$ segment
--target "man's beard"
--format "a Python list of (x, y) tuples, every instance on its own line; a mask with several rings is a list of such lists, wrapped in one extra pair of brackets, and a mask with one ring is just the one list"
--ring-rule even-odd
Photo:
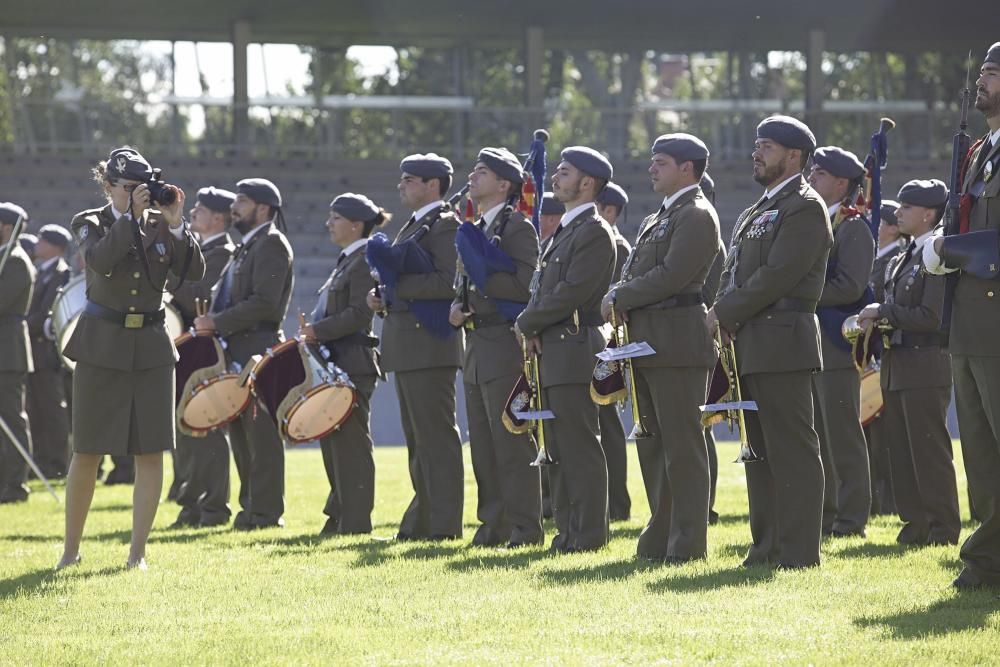
[(783, 170), (780, 165), (770, 165), (763, 164), (763, 171), (759, 173), (759, 176), (757, 171), (754, 172), (754, 179), (757, 183), (766, 187), (767, 186), (775, 182), (777, 178), (781, 176)]
[(975, 108), (981, 112), (985, 117), (989, 118), (1000, 115), (1000, 93), (996, 93), (991, 95), (984, 90), (980, 89), (986, 95), (982, 98), (977, 94), (975, 101)]
[(575, 201), (579, 198), (581, 190), (580, 183), (578, 182), (571, 187), (561, 183), (558, 194), (556, 192), (556, 197), (559, 201), (564, 203), (567, 202)]
[(242, 218), (233, 221), (233, 226), (243, 235), (250, 231), (256, 224), (256, 220), (253, 218)]

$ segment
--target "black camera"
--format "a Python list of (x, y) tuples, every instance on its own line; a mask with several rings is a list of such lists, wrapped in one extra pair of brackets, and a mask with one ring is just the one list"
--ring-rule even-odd
[(165, 206), (169, 206), (176, 202), (178, 197), (178, 190), (177, 186), (171, 184), (165, 183), (162, 177), (162, 170), (159, 168), (154, 168), (150, 177), (146, 184), (148, 188), (151, 202)]

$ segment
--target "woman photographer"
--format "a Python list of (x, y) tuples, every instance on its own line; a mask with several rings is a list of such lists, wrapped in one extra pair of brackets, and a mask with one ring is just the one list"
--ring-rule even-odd
[(137, 151), (126, 147), (115, 150), (92, 171), (109, 201), (103, 208), (87, 210), (75, 215), (71, 226), (86, 262), (87, 303), (64, 352), (76, 362), (73, 383), (73, 455), (67, 480), (64, 552), (57, 569), (80, 562), (80, 541), (94, 492), (98, 466), (103, 455), (134, 455), (136, 472), (133, 496), (133, 529), (127, 567), (145, 569), (145, 545), (158, 507), (163, 475), (162, 453), (174, 447), (175, 363), (177, 354), (164, 325), (163, 292), (169, 272), (182, 279), (198, 280), (204, 273), (203, 255), (181, 216), (185, 199), (182, 191), (159, 180), (159, 175)]

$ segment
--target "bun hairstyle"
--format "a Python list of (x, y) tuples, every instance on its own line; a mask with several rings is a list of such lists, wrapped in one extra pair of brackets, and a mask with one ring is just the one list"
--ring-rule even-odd
[(390, 222), (393, 216), (383, 208), (380, 207), (378, 213), (371, 219), (364, 222), (363, 236), (368, 238), (375, 228), (380, 228), (389, 222)]

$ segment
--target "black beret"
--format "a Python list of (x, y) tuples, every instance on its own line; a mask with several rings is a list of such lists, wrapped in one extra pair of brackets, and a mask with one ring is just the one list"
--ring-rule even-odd
[(355, 222), (367, 222), (374, 219), (379, 213), (380, 209), (374, 202), (364, 195), (352, 193), (345, 193), (336, 197), (330, 204), (330, 209), (348, 220)]
[(816, 149), (813, 156), (813, 162), (819, 167), (837, 177), (853, 180), (860, 178), (865, 172), (864, 166), (855, 154), (835, 146), (827, 146)]
[(783, 115), (775, 115), (763, 120), (757, 127), (757, 137), (772, 140), (788, 148), (810, 152), (816, 149), (816, 139), (809, 127), (804, 123), (792, 117)]
[(626, 206), (629, 200), (625, 191), (617, 184), (609, 182), (598, 196), (596, 202), (603, 205), (613, 205), (622, 208)]
[(41, 239), (53, 245), (64, 248), (70, 245), (72, 241), (72, 235), (67, 229), (59, 225), (53, 224), (47, 224), (40, 228), (38, 235)]
[(24, 224), (29, 220), (29, 216), (23, 208), (18, 205), (11, 202), (0, 202), (0, 224), (15, 225), (19, 217), (23, 218)]
[(584, 146), (573, 146), (562, 150), (561, 158), (589, 176), (609, 182), (613, 177), (613, 168), (609, 160), (603, 155), (594, 149)]
[(546, 192), (543, 197), (540, 209), (540, 215), (562, 215), (566, 213), (565, 205), (555, 197), (554, 193), (550, 192)]
[(401, 171), (424, 179), (445, 178), (455, 173), (449, 160), (434, 153), (427, 154), (415, 154), (408, 156), (401, 161), (400, 166)]
[(477, 160), (487, 165), (487, 167), (501, 178), (511, 181), (517, 184), (523, 183), (523, 171), (521, 163), (515, 155), (505, 148), (484, 147), (479, 153)]
[(891, 226), (899, 225), (896, 217), (896, 213), (899, 207), (899, 203), (892, 200), (883, 200), (880, 209), (880, 220)]
[(988, 48), (986, 55), (984, 59), (984, 63), (992, 63), (1000, 65), (1000, 42), (996, 42)]
[(116, 149), (111, 152), (106, 163), (106, 174), (108, 179), (114, 180), (118, 178), (146, 182), (151, 178), (153, 171), (149, 162), (136, 150), (126, 147)]
[(941, 181), (936, 179), (928, 180), (912, 180), (903, 185), (897, 196), (901, 203), (919, 206), (927, 208), (936, 208), (947, 203), (949, 192), (947, 186)]
[(38, 237), (32, 234), (23, 233), (18, 238), (19, 245), (28, 255), (33, 255), (38, 241)]
[(210, 210), (217, 212), (229, 212), (231, 205), (235, 202), (236, 194), (227, 190), (209, 186), (199, 190), (197, 194), (197, 202)]
[(280, 192), (275, 184), (268, 180), (263, 178), (250, 178), (242, 180), (237, 183), (237, 192), (245, 195), (258, 204), (268, 205), (277, 208), (282, 207), (282, 201)]
[(710, 154), (704, 142), (694, 135), (683, 133), (673, 133), (659, 136), (652, 146), (651, 151), (653, 155), (660, 153), (669, 155), (679, 162), (703, 160), (707, 160)]

